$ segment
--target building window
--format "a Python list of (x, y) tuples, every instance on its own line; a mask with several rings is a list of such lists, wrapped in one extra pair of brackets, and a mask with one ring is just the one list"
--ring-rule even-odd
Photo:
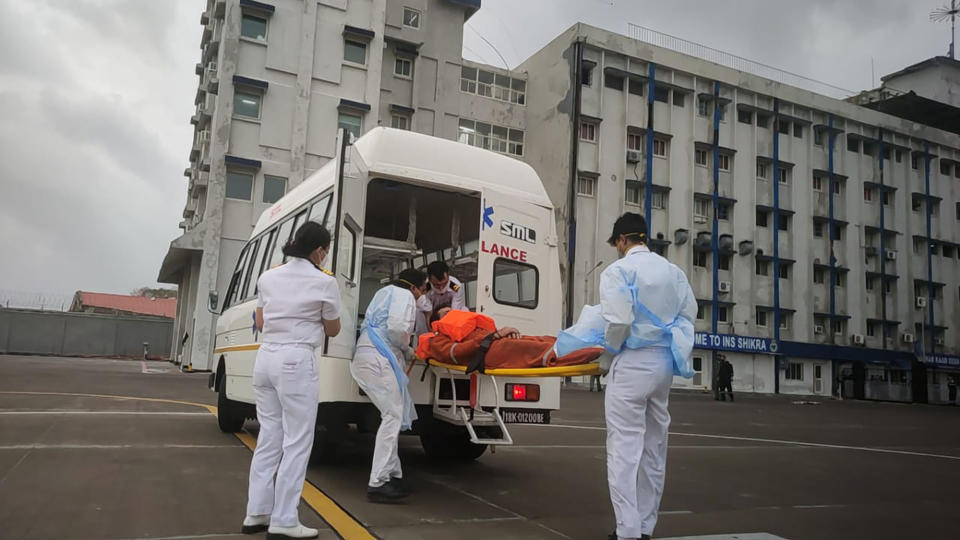
[(877, 324), (874, 322), (867, 322), (866, 325), (866, 335), (869, 337), (874, 337), (876, 334), (876, 330)]
[(950, 163), (946, 161), (942, 160), (941, 159), (939, 168), (942, 175), (949, 175), (950, 173)]
[(834, 285), (837, 287), (842, 287), (844, 286), (843, 281), (843, 274), (838, 272), (835, 273), (834, 281)]
[(604, 87), (612, 89), (619, 91), (623, 91), (624, 77), (610, 73), (606, 73), (604, 76)]
[(392, 114), (391, 117), (391, 127), (396, 129), (409, 130), (410, 128), (410, 118), (404, 115)]
[(596, 142), (596, 138), (597, 124), (590, 122), (583, 121), (585, 122), (581, 122), (580, 131), (580, 139), (583, 141), (592, 142)]
[(655, 191), (651, 193), (651, 205), (653, 209), (661, 209), (661, 210), (666, 208), (666, 203), (667, 193), (660, 191)]
[(741, 123), (748, 124), (752, 125), (753, 120), (753, 116), (751, 111), (741, 110), (738, 113), (738, 121)]
[(865, 289), (871, 292), (874, 288), (874, 278), (867, 276), (865, 282)]
[(255, 119), (259, 119), (262, 99), (262, 94), (251, 93), (239, 91), (235, 91), (234, 96), (234, 109), (233, 114), (237, 116)]
[(411, 8), (405, 7), (403, 15), (403, 25), (412, 28), (419, 29), (421, 24), (421, 12), (417, 10)]
[(798, 138), (802, 138), (803, 134), (803, 128), (801, 124), (797, 123), (794, 124), (793, 133), (794, 137)]
[(813, 190), (819, 192), (823, 191), (822, 190), (822, 177), (821, 177), (817, 175), (813, 176)]
[(707, 264), (707, 251), (694, 251), (694, 261), (693, 263), (695, 267), (706, 268)]
[(252, 199), (252, 190), (254, 175), (250, 173), (228, 171), (226, 175), (226, 191), (225, 195), (227, 198), (248, 201)]
[(461, 71), (461, 91), (466, 93), (477, 94), (477, 69), (472, 67), (462, 66)]
[(523, 130), (509, 129), (509, 139), (507, 153), (512, 155), (523, 156), (524, 138), (525, 134)]
[(956, 202), (955, 205), (956, 220), (960, 221), (960, 202)]
[(763, 276), (769, 276), (769, 261), (765, 260), (761, 260), (757, 259), (756, 262), (756, 275)]
[(395, 58), (395, 66), (394, 75), (404, 78), (410, 78), (412, 70), (412, 61), (408, 59), (404, 58)]
[(857, 139), (848, 138), (848, 142), (847, 147), (849, 152), (859, 153), (860, 147), (859, 140)]
[(673, 94), (673, 105), (679, 107), (684, 107), (685, 101), (684, 94), (680, 92), (674, 91)]
[(816, 130), (815, 128), (814, 133), (814, 144), (817, 146), (823, 146), (823, 134), (821, 130)]
[(895, 152), (895, 159), (897, 163), (901, 163), (902, 161), (902, 151), (898, 149)]
[(832, 330), (835, 335), (843, 335), (843, 321), (839, 319), (834, 319), (831, 324)]
[(705, 220), (709, 217), (710, 213), (711, 201), (707, 199), (695, 199), (694, 216), (703, 220)]
[(835, 180), (833, 184), (833, 193), (837, 195), (841, 195), (842, 193), (842, 185), (840, 181)]
[(581, 81), (584, 86), (591, 86), (592, 81), (592, 77), (593, 67), (588, 65), (582, 64), (581, 73)]
[(763, 210), (757, 210), (756, 215), (756, 226), (761, 227), (768, 227), (768, 212)]
[(797, 362), (788, 362), (784, 377), (787, 380), (804, 381), (804, 364)]
[(727, 204), (717, 204), (717, 219), (723, 221), (729, 221), (730, 217), (731, 205)]
[(730, 171), (730, 155), (720, 154), (718, 157), (718, 166), (719, 170), (724, 171)]
[(718, 259), (718, 269), (723, 270), (729, 271), (730, 269), (732, 257), (729, 255), (720, 255)]
[(644, 96), (644, 84), (638, 80), (630, 79), (628, 82), (628, 93), (639, 96)]
[(873, 156), (875, 151), (876, 144), (870, 142), (864, 141), (863, 143), (862, 150), (863, 154), (867, 156)]
[(637, 180), (631, 180), (627, 179), (625, 183), (625, 202), (630, 204), (639, 205), (641, 204), (641, 196), (643, 183)]
[(763, 163), (757, 163), (757, 170), (756, 174), (757, 178), (767, 180), (765, 179), (769, 179), (769, 169), (767, 164)]
[(271, 204), (276, 202), (285, 195), (287, 179), (282, 177), (265, 175), (264, 177), (263, 202)]
[(698, 105), (697, 112), (699, 116), (704, 117), (708, 116), (709, 112), (709, 101), (702, 99), (698, 99)]
[(776, 123), (778, 131), (781, 134), (788, 135), (790, 131), (790, 122), (782, 120), (783, 119), (778, 119)]
[(344, 129), (346, 133), (355, 137), (359, 137), (362, 131), (362, 117), (356, 114), (345, 112), (340, 112), (338, 116), (338, 128)]
[(920, 156), (918, 155), (913, 155), (911, 158), (911, 168), (917, 171), (920, 167)]
[(578, 179), (578, 187), (577, 194), (583, 196), (592, 197), (595, 195), (596, 185), (596, 179), (588, 176), (580, 176)]
[(761, 327), (767, 327), (767, 311), (760, 308), (757, 308), (755, 312), (756, 326)]
[(779, 325), (782, 330), (788, 330), (790, 325), (791, 313), (780, 313), (780, 321)]
[(823, 236), (823, 223), (818, 221), (813, 223), (813, 231), (814, 237), (818, 238), (822, 238)]
[(344, 45), (344, 61), (359, 65), (366, 65), (366, 51), (367, 45), (361, 42), (349, 40), (345, 40)]
[(520, 79), (511, 79), (511, 85), (510, 102), (515, 104), (524, 105), (525, 103), (525, 81)]
[(766, 114), (757, 113), (756, 118), (756, 123), (757, 127), (768, 128), (771, 116)]
[(707, 165), (707, 153), (705, 150), (701, 150), (697, 149), (695, 152), (695, 161), (696, 165), (705, 166)]
[(703, 320), (704, 318), (704, 305), (699, 303), (698, 302), (697, 308), (697, 312), (696, 319), (699, 320)]
[(889, 206), (890, 204), (891, 197), (889, 196), (889, 192), (884, 190), (881, 194), (882, 204), (885, 206)]
[(785, 168), (778, 169), (779, 183), (784, 185), (788, 184), (789, 180), (788, 170)]
[(627, 138), (627, 147), (629, 150), (640, 151), (642, 150), (642, 146), (643, 136), (638, 133), (628, 133)]
[(835, 241), (841, 241), (842, 239), (842, 228), (838, 225), (835, 224), (833, 228), (833, 238), (831, 238)]
[(667, 144), (665, 140), (655, 138), (653, 144), (653, 156), (664, 157), (666, 156), (666, 146)]
[(668, 88), (657, 86), (655, 86), (654, 91), (654, 100), (665, 103), (669, 102), (670, 91)]
[(865, 186), (864, 189), (864, 201), (867, 202), (872, 202), (874, 198), (874, 191), (871, 187)]
[(259, 41), (266, 41), (267, 33), (267, 20), (263, 18), (247, 14), (242, 14), (241, 31), (241, 37)]
[(789, 221), (790, 215), (778, 215), (778, 229), (782, 231), (789, 231)]
[(718, 322), (722, 322), (724, 323), (728, 322), (728, 308), (725, 306), (718, 306), (718, 311), (717, 318)]
[(824, 284), (824, 276), (825, 272), (823, 269), (815, 268), (814, 271), (813, 282), (816, 284)]
[(790, 265), (782, 264), (779, 267), (779, 279), (790, 279)]
[(458, 135), (458, 142), (502, 153), (521, 156), (523, 152), (524, 134), (522, 130), (510, 129), (506, 127), (461, 118), (459, 122)]
[(511, 79), (508, 75), (495, 74), (494, 79), (493, 94), (493, 98), (502, 101), (506, 102), (510, 101), (511, 83)]

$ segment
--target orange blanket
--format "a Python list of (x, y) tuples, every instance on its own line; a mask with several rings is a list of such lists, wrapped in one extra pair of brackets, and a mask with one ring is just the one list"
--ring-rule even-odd
[[(529, 368), (585, 364), (595, 360), (604, 352), (602, 348), (582, 349), (561, 357), (557, 356), (553, 349), (556, 338), (549, 336), (522, 336), (516, 339), (504, 338), (491, 341), (479, 369), (492, 368)], [(420, 335), (416, 353), (421, 358), (429, 358), (461, 365), (468, 365), (475, 361), (485, 339), (493, 333), (489, 329), (477, 327), (467, 334), (463, 339), (458, 341), (441, 332)]]

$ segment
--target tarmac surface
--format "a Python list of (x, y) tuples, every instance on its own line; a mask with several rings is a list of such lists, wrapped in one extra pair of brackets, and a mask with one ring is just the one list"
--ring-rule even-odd
[[(183, 374), (169, 363), (119, 360), (0, 356), (0, 538), (249, 538), (238, 533), (246, 501), (247, 475), (257, 423), (249, 420), (241, 437), (220, 433), (211, 410), (217, 396), (206, 388), (207, 374)], [(736, 403), (716, 403), (710, 395), (675, 391), (671, 396), (672, 423), (666, 487), (656, 537), (740, 538), (745, 540), (859, 538), (960, 538), (960, 408), (829, 400), (782, 396), (738, 395)], [(371, 437), (352, 433), (333, 462), (311, 465), (300, 517), (305, 524), (321, 528), (321, 538), (458, 539), (602, 539), (612, 530), (613, 519), (606, 484), (602, 394), (566, 388), (551, 426), (512, 426), (515, 446), (503, 447), (468, 464), (433, 463), (424, 456), (416, 437), (400, 438), (405, 478), (414, 492), (404, 505), (373, 505), (364, 499), (372, 447)]]

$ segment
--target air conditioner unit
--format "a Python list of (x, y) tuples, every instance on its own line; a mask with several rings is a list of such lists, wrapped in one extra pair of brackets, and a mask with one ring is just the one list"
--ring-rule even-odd
[(941, 346), (945, 344), (945, 342), (944, 338), (935, 338), (934, 341), (935, 345)]
[(213, 61), (212, 61), (207, 64), (207, 69), (212, 72), (212, 73), (215, 77), (217, 70), (217, 62)]
[(886, 260), (896, 260), (897, 252), (894, 250), (886, 250), (885, 252), (885, 256)]
[(904, 343), (912, 343), (916, 340), (915, 339), (914, 335), (910, 333), (903, 333), (902, 335), (902, 339)]
[(814, 325), (814, 333), (817, 334), (824, 334), (825, 330), (824, 325)]
[(916, 297), (916, 307), (919, 308), (924, 308), (928, 305), (926, 297)]
[(862, 345), (865, 343), (865, 339), (863, 335), (859, 334), (853, 334), (852, 339), (853, 337), (853, 343), (857, 345)]
[(731, 290), (731, 282), (727, 281), (719, 281), (718, 286), (718, 291), (721, 293), (729, 293)]
[(694, 218), (694, 223), (701, 224), (702, 224), (707, 222), (707, 218), (708, 217), (704, 216), (695, 215)]
[(634, 150), (627, 150), (626, 157), (626, 161), (629, 163), (638, 163), (642, 161), (642, 155), (640, 151)]

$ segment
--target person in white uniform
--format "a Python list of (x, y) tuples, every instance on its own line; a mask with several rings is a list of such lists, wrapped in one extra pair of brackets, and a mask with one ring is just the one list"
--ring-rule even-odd
[(318, 530), (301, 525), (298, 508), (314, 436), (319, 384), (314, 358), (314, 350), (323, 343), (325, 336), (334, 337), (340, 332), (340, 296), (336, 280), (330, 273), (320, 269), (331, 243), (330, 233), (316, 222), (308, 221), (295, 232), (293, 239), (282, 248), (289, 261), (263, 273), (258, 280), (259, 301), (255, 316), (257, 326), (261, 332), (261, 343), (254, 366), (253, 381), (260, 430), (250, 469), (247, 513), (242, 530), (246, 535), (267, 530), (267, 538), (312, 538), (318, 536)]
[(616, 221), (608, 244), (617, 248), (620, 258), (603, 271), (600, 280), (600, 307), (605, 324), (604, 341), (609, 352), (615, 354), (607, 378), (605, 409), (607, 428), (607, 464), (610, 495), (616, 518), (616, 530), (609, 538), (649, 538), (655, 528), (665, 480), (668, 430), (670, 419), (668, 401), (673, 376), (693, 377), (690, 360), (694, 339), (694, 322), (697, 310), (695, 296), (683, 271), (662, 257), (650, 251), (645, 244), (647, 226), (642, 215), (627, 212)]
[(407, 269), (400, 273), (396, 280), (376, 293), (365, 311), (364, 321), (354, 357), (350, 367), (354, 379), (381, 413), (381, 421), (377, 434), (367, 490), (368, 499), (372, 502), (391, 502), (409, 495), (402, 483), (402, 471), (398, 453), (399, 432), (410, 428), (417, 415), (408, 388), (407, 367), (413, 356), (411, 341), (415, 328), (415, 319), (418, 315), (417, 300), (424, 294), (426, 287), (426, 275), (417, 269)]
[(437, 309), (441, 306), (448, 306), (454, 310), (467, 310), (465, 299), (465, 290), (462, 283), (450, 274), (448, 265), (442, 261), (436, 261), (428, 265), (427, 272), (430, 286), (427, 292), (427, 297), (433, 309)]

